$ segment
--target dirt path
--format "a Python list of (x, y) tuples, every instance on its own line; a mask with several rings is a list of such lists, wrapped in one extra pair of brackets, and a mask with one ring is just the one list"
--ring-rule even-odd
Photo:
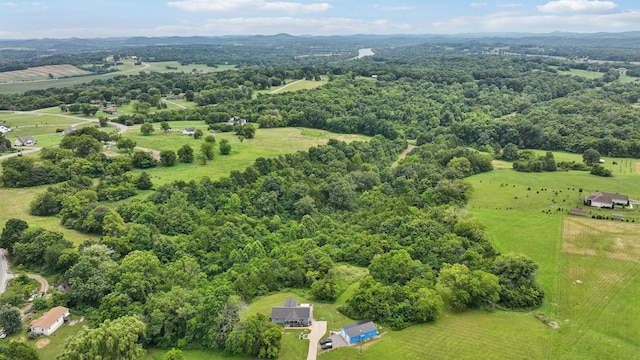
[(408, 154), (417, 147), (414, 145), (408, 145), (406, 149), (399, 155), (398, 160), (397, 160), (392, 164), (392, 168), (394, 168), (398, 165), (400, 160), (405, 159)]
[(186, 109), (187, 107), (181, 104), (179, 104), (169, 100), (163, 99), (164, 102), (171, 104), (177, 107), (182, 109)]

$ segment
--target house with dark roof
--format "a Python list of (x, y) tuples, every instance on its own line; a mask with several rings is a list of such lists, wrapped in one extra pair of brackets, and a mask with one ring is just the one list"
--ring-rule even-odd
[(308, 326), (312, 323), (313, 313), (313, 306), (310, 304), (298, 304), (296, 299), (292, 298), (287, 298), (284, 303), (284, 306), (273, 306), (270, 319), (273, 323), (291, 326)]
[(53, 308), (47, 312), (39, 318), (31, 322), (30, 326), (29, 331), (38, 335), (43, 335), (48, 336), (54, 333), (70, 316), (69, 309), (61, 306), (58, 306)]
[(36, 140), (31, 136), (20, 136), (22, 137), (17, 137), (14, 143), (14, 146), (18, 147), (27, 146), (31, 146), (36, 144)]
[(626, 195), (617, 194), (602, 192), (594, 192), (589, 196), (585, 197), (584, 203), (585, 205), (600, 208), (614, 208), (615, 205), (624, 206), (629, 206), (629, 197)]
[(365, 319), (346, 325), (341, 328), (341, 334), (347, 343), (351, 345), (371, 338), (377, 335), (378, 333), (377, 327), (371, 320)]

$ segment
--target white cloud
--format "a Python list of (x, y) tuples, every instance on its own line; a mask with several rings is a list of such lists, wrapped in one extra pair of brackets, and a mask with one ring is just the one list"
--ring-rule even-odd
[(281, 12), (292, 14), (320, 12), (330, 9), (332, 6), (327, 3), (318, 3), (304, 4), (296, 2), (256, 0), (183, 0), (181, 1), (168, 2), (167, 5), (181, 9), (190, 12)]
[(469, 6), (473, 8), (480, 8), (487, 7), (488, 5), (488, 3), (484, 3), (484, 2), (482, 3), (470, 3)]
[(567, 16), (555, 14), (531, 16), (516, 12), (501, 12), (490, 14), (486, 16), (467, 16), (457, 17), (448, 21), (432, 23), (430, 28), (423, 30), (440, 33), (487, 32), (520, 32), (543, 33), (555, 31), (584, 32), (608, 32), (631, 31), (637, 30), (637, 25), (640, 21), (640, 10), (631, 10), (629, 11), (605, 14), (575, 14)]
[(409, 11), (415, 9), (415, 7), (413, 6), (381, 6), (376, 4), (376, 5), (372, 6), (375, 8), (373, 9), (379, 9), (383, 11)]
[(587, 0), (557, 0), (555, 1), (551, 1), (543, 5), (537, 6), (537, 9), (542, 12), (551, 13), (601, 13), (613, 11), (617, 6), (617, 4), (611, 1)]
[(6, 2), (1, 4), (4, 6), (11, 7), (16, 7), (17, 5), (16, 3), (12, 2)]

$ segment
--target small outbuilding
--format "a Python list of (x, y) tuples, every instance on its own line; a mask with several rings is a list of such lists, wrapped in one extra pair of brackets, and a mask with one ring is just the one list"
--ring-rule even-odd
[(313, 313), (313, 306), (310, 304), (298, 304), (296, 299), (292, 298), (287, 298), (284, 303), (284, 306), (273, 306), (270, 320), (274, 323), (292, 326), (308, 326), (312, 323)]
[(620, 214), (612, 214), (612, 218), (613, 220), (617, 220), (624, 221), (624, 216)]
[(43, 335), (48, 336), (54, 333), (70, 316), (69, 309), (61, 306), (58, 306), (53, 308), (47, 312), (39, 318), (33, 321), (30, 325), (29, 331), (38, 335)]
[(572, 215), (588, 217), (589, 215), (587, 211), (575, 208), (574, 208), (570, 210), (570, 214)]
[(377, 327), (371, 320), (365, 319), (346, 325), (341, 328), (341, 334), (348, 344), (355, 344), (361, 341), (369, 339), (377, 335), (378, 333)]
[(195, 127), (189, 127), (191, 128), (187, 128), (182, 131), (182, 134), (192, 136), (194, 135), (196, 130)]

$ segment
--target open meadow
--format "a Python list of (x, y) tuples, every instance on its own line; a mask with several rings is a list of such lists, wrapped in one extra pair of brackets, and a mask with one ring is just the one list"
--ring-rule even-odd
[[(544, 349), (542, 358), (591, 359), (625, 359), (637, 357), (640, 347), (640, 312), (636, 305), (640, 292), (640, 214), (637, 208), (612, 210), (590, 208), (582, 205), (582, 199), (593, 191), (600, 191), (627, 194), (633, 199), (640, 198), (640, 174), (637, 160), (617, 159), (618, 165), (613, 165), (613, 159), (605, 158), (605, 166), (613, 171), (613, 178), (598, 177), (584, 172), (522, 173), (510, 169), (510, 163), (496, 162), (496, 170), (469, 178), (475, 188), (468, 205), (469, 211), (483, 222), (493, 244), (499, 251), (526, 254), (540, 266), (538, 281), (546, 293), (543, 307), (531, 311), (546, 322), (553, 321), (558, 323), (559, 329), (548, 327), (550, 334), (534, 347), (526, 346), (533, 352)], [(611, 216), (612, 212), (622, 214), (628, 222), (593, 219), (568, 215), (567, 211), (573, 207), (580, 207), (596, 215)], [(556, 153), (556, 161), (569, 160), (581, 161), (581, 155)], [(530, 332), (531, 328), (523, 325), (521, 332)], [(517, 356), (513, 358), (536, 358), (540, 357)]]

